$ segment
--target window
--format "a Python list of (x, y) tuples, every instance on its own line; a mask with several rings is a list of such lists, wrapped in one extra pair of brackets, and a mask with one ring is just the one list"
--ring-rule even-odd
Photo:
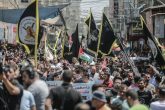
[(114, 17), (116, 17), (118, 15), (119, 11), (118, 12), (119, 7), (119, 3), (118, 0), (115, 0), (114, 3)]

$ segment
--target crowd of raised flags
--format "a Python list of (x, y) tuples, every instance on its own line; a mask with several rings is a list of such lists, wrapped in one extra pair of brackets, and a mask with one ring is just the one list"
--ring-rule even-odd
[[(121, 95), (120, 93), (122, 86), (114, 83), (122, 83), (130, 88), (141, 89), (137, 83), (142, 82), (146, 84), (149, 83), (139, 79), (143, 76), (147, 77), (146, 75), (150, 74), (147, 69), (150, 68), (149, 63), (145, 64), (146, 62), (140, 67), (137, 67), (134, 61), (127, 52), (125, 47), (120, 37), (115, 35), (113, 28), (111, 23), (104, 13), (103, 14), (100, 29), (98, 29), (91, 11), (90, 12), (89, 17), (84, 21), (88, 28), (87, 38), (83, 34), (81, 40), (79, 37), (79, 30), (78, 23), (72, 35), (68, 35), (66, 23), (60, 10), (59, 11), (59, 15), (63, 21), (64, 29), (60, 29), (56, 38), (56, 40), (52, 48), (47, 39), (47, 32), (39, 23), (40, 19), (39, 17), (38, 0), (34, 0), (26, 9), (20, 19), (18, 25), (18, 33), (17, 37), (18, 47), (18, 51), (14, 50), (5, 55), (10, 55), (6, 62), (9, 63), (14, 61), (17, 65), (27, 65), (25, 64), (20, 64), (25, 62), (30, 59), (35, 61), (28, 61), (29, 65), (34, 65), (34, 69), (39, 73), (41, 79), (45, 81), (52, 86), (56, 86), (60, 83), (63, 83), (56, 80), (61, 80), (62, 73), (66, 70), (71, 70), (73, 73), (73, 82), (83, 82), (83, 84), (73, 84), (73, 87), (81, 93), (85, 94), (85, 91), (91, 93), (86, 95), (89, 99), (93, 101), (95, 94), (98, 100), (106, 103), (104, 96), (106, 95), (99, 92), (98, 94), (102, 95), (102, 97), (97, 96), (92, 90), (92, 86), (96, 84), (102, 85), (97, 88), (103, 87), (105, 92), (111, 89), (119, 90), (119, 91), (111, 91), (113, 96), (113, 92), (114, 92), (118, 95), (113, 99), (117, 99)], [(139, 17), (145, 38), (144, 39), (149, 42), (149, 46), (153, 55), (153, 58), (156, 62), (155, 67), (159, 67), (160, 74), (154, 73), (154, 76), (151, 75), (151, 79), (150, 84), (156, 84), (155, 87), (156, 89), (160, 85), (164, 85), (164, 78), (163, 80), (165, 61), (164, 56), (164, 52), (163, 48), (150, 32), (142, 16)], [(40, 40), (44, 35), (44, 45), (40, 47)], [(125, 91), (128, 99), (128, 97), (133, 94), (136, 98), (136, 94)], [(11, 53), (17, 54), (15, 53), (18, 52), (18, 58), (11, 57)], [(108, 102), (109, 106), (113, 108), (112, 99)], [(140, 110), (147, 110), (147, 106), (139, 106), (144, 108)], [(133, 74), (132, 79), (129, 79), (129, 75), (131, 75)], [(7, 46), (2, 48), (8, 51)], [(115, 54), (114, 51), (119, 51), (119, 54)], [(21, 47), (24, 47), (26, 54), (24, 52)], [(153, 93), (152, 96), (158, 95), (157, 93)], [(133, 96), (130, 96), (134, 102), (135, 101)], [(124, 100), (131, 101), (125, 98)], [(20, 61), (17, 59), (22, 58)], [(132, 105), (128, 108), (130, 108), (134, 105)], [(147, 105), (149, 108), (150, 104)], [(143, 74), (144, 71), (146, 74)]]
[[(65, 28), (60, 30), (58, 35), (56, 37), (56, 41), (53, 48), (51, 47), (47, 41), (46, 35), (44, 35), (45, 39), (44, 49), (45, 57), (47, 56), (49, 60), (50, 59), (56, 58), (58, 57), (62, 57), (66, 59), (70, 62), (73, 57), (75, 57), (86, 60), (92, 62), (91, 60), (94, 58), (100, 58), (106, 56), (114, 56), (112, 51), (118, 50), (123, 52), (124, 53), (127, 60), (135, 73), (139, 73), (134, 63), (128, 56), (125, 48), (122, 41), (121, 40), (120, 36), (116, 36), (113, 30), (111, 23), (108, 19), (104, 13), (103, 14), (100, 29), (98, 29), (93, 16), (91, 10), (90, 11), (89, 17), (85, 20), (85, 23), (88, 27), (87, 31), (88, 29), (87, 37), (84, 37), (84, 34), (81, 40), (79, 39), (79, 35), (78, 24), (77, 24), (75, 32), (70, 36), (67, 32), (67, 28), (66, 23), (61, 11), (59, 9), (59, 15), (62, 20), (63, 24)], [(25, 49), (28, 54), (33, 56), (34, 55), (36, 65), (37, 65), (38, 53), (41, 38), (43, 37), (43, 33), (47, 35), (46, 29), (45, 29), (41, 26), (40, 25), (39, 20), (40, 20), (39, 16), (38, 1), (36, 0), (28, 6), (20, 18), (20, 19), (18, 23), (18, 29), (17, 42), (22, 45), (23, 45)], [(143, 29), (143, 33), (145, 37), (144, 40), (148, 41), (148, 45), (150, 48), (154, 58), (161, 67), (162, 68), (164, 68), (164, 50), (160, 45), (157, 39), (153, 37), (146, 25), (146, 24), (142, 16), (140, 16), (141, 26)], [(85, 38), (85, 46), (83, 45), (84, 41), (83, 41)]]

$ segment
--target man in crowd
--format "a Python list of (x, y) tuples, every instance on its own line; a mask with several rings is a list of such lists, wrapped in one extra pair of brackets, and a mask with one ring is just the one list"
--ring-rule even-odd
[(68, 70), (65, 70), (62, 76), (63, 84), (60, 86), (56, 88), (52, 88), (50, 91), (50, 93), (46, 101), (46, 110), (50, 110), (50, 108), (64, 110), (73, 110), (76, 105), (77, 104), (83, 101), (82, 100), (80, 93), (79, 93), (74, 89), (73, 88), (71, 84), (73, 76), (73, 75), (72, 71)]
[(151, 110), (164, 110), (165, 108), (165, 87), (163, 86), (161, 87), (160, 85), (159, 90), (159, 100), (154, 102), (152, 102), (150, 106)]
[(139, 90), (137, 91), (139, 99), (139, 100), (141, 103), (149, 106), (151, 102), (152, 96), (151, 92), (147, 90), (146, 90), (145, 86), (145, 82), (144, 79), (140, 79), (139, 82)]
[(126, 98), (129, 105), (130, 106), (132, 107), (128, 110), (150, 110), (146, 107), (148, 106), (146, 106), (142, 104), (141, 105), (138, 99), (138, 95), (136, 91), (132, 90), (128, 90), (126, 93)]
[(146, 73), (148, 74), (145, 74), (145, 78), (144, 76), (146, 90), (151, 91), (152, 95), (154, 95), (155, 91), (155, 86), (150, 83), (149, 82), (151, 78), (150, 74)]
[(150, 65), (149, 66), (147, 69), (148, 74), (149, 73), (151, 77), (149, 81), (149, 83), (150, 83), (156, 87), (158, 87), (158, 83), (157, 83), (155, 78), (156, 74), (160, 74), (159, 73), (154, 66)]
[(96, 66), (95, 65), (91, 65), (90, 71), (89, 75), (91, 76), (89, 76), (91, 80), (93, 80), (96, 84), (100, 78), (99, 75), (99, 73), (97, 73), (96, 68)]
[(15, 78), (16, 74), (14, 71), (14, 70), (11, 65), (7, 65), (2, 67), (2, 64), (0, 67), (1, 67), (0, 72), (0, 81), (2, 81), (2, 87), (1, 92), (0, 92), (2, 97), (0, 97), (1, 101), (2, 103), (3, 101), (3, 106), (2, 104), (0, 108), (3, 110), (19, 110), (20, 108), (21, 96), (22, 98), (23, 93), (23, 89), (22, 87)]
[(78, 103), (80, 104), (77, 104), (74, 110), (90, 110), (90, 108), (87, 104), (83, 103)]
[(25, 88), (33, 94), (35, 101), (37, 110), (45, 110), (45, 105), (44, 107), (46, 98), (48, 96), (49, 92), (49, 90), (47, 84), (43, 81), (38, 78), (39, 77), (38, 74), (37, 74), (32, 66), (27, 66), (22, 69), (23, 71), (22, 77)]
[(129, 106), (127, 100), (126, 102), (126, 98), (125, 94), (128, 89), (128, 88), (125, 84), (121, 84), (120, 88), (119, 89), (118, 96), (111, 101), (111, 103), (112, 109), (121, 108), (119, 109), (125, 110), (129, 110)]
[(124, 85), (125, 83), (128, 87), (132, 85), (131, 84), (135, 83), (134, 82), (134, 76), (133, 72), (129, 72), (128, 74), (128, 78), (129, 79), (125, 80)]
[(92, 100), (92, 104), (96, 109), (97, 110), (111, 110), (110, 107), (107, 106), (107, 102), (106, 97), (104, 93), (105, 92), (99, 91), (95, 91), (93, 94)]
[(30, 92), (26, 90), (24, 90), (23, 93), (23, 95), (21, 99), (20, 110), (36, 110), (36, 106), (35, 102), (34, 97), (31, 92)]
[(117, 97), (119, 90), (120, 87), (122, 82), (122, 78), (118, 76), (116, 76), (113, 80), (113, 84), (114, 82), (113, 86), (114, 87), (109, 90), (111, 99), (111, 101)]

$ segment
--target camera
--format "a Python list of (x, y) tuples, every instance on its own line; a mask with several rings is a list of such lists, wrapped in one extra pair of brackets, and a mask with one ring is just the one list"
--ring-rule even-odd
[(10, 67), (7, 65), (3, 66), (0, 66), (0, 74), (4, 74), (3, 73), (5, 74), (10, 71)]

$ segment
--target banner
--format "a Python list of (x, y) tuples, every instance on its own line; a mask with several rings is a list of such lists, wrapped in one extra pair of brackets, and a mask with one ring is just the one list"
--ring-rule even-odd
[(47, 85), (48, 85), (49, 89), (54, 88), (60, 86), (61, 86), (62, 82), (63, 81), (46, 81)]
[(74, 83), (73, 86), (73, 88), (77, 90), (81, 95), (83, 99), (83, 101), (87, 101), (92, 99), (92, 84), (90, 83)]
[[(74, 89), (78, 91), (81, 95), (83, 99), (83, 101), (87, 101), (92, 99), (92, 85), (94, 84), (88, 83), (73, 83), (72, 85)], [(63, 81), (46, 81), (47, 85), (48, 85), (49, 89), (54, 88), (60, 86), (61, 86), (62, 82)]]

